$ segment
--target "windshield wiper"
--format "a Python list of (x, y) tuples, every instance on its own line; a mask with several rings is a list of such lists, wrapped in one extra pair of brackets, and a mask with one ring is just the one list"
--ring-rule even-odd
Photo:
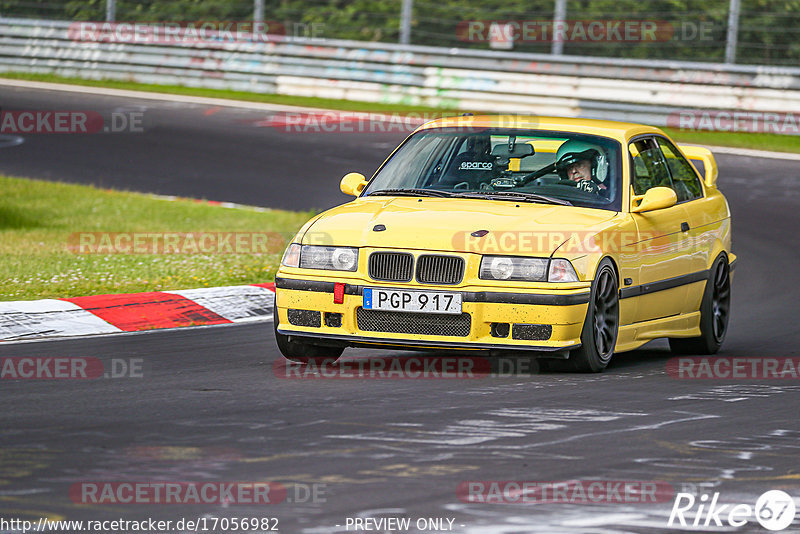
[(473, 191), (466, 193), (453, 194), (453, 198), (483, 198), (501, 200), (516, 200), (537, 202), (541, 202), (558, 205), (573, 206), (569, 201), (552, 197), (532, 193), (513, 191)]
[(397, 196), (420, 196), (443, 197), (449, 197), (453, 195), (445, 191), (428, 189), (414, 188), (403, 189), (400, 188), (396, 189), (386, 189), (370, 192), (368, 196), (378, 195)]

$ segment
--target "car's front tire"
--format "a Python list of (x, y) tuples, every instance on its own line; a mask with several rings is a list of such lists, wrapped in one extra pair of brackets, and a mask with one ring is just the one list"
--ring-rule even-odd
[(291, 361), (305, 364), (312, 360), (335, 360), (339, 358), (344, 351), (344, 347), (337, 347), (321, 346), (295, 340), (290, 340), (288, 336), (278, 332), (279, 323), (277, 306), (273, 307), (273, 319), (275, 338), (279, 349), (284, 358)]
[(582, 372), (600, 372), (608, 365), (615, 349), (619, 325), (619, 295), (617, 274), (611, 261), (606, 257), (599, 264), (596, 275), (591, 288), (590, 299), (581, 337), (582, 346), (570, 353), (569, 360), (575, 370)]
[(685, 354), (708, 355), (717, 353), (726, 335), (730, 310), (731, 285), (730, 280), (730, 270), (727, 258), (724, 254), (720, 254), (715, 261), (710, 271), (710, 276), (707, 282), (700, 308), (701, 317), (700, 322), (701, 336), (692, 338), (669, 338), (671, 352), (678, 354)]

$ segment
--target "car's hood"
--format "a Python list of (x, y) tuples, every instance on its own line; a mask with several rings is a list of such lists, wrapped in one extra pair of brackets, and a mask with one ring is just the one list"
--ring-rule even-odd
[[(360, 247), (392, 248), (527, 255), (533, 254), (550, 256), (569, 237), (591, 235), (609, 226), (609, 222), (618, 213), (604, 210), (546, 204), (476, 199), (463, 199), (400, 197), (377, 197), (360, 199), (327, 211), (308, 229), (303, 238), (302, 243)], [(470, 235), (482, 231), (489, 231), (483, 236)]]

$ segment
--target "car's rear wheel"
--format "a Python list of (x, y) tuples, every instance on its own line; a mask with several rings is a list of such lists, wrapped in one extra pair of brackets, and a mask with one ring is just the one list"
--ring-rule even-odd
[(277, 306), (273, 307), (273, 316), (274, 332), (278, 347), (282, 355), (288, 360), (299, 363), (307, 363), (312, 360), (335, 360), (339, 358), (344, 351), (344, 347), (336, 347), (322, 346), (296, 340), (290, 340), (288, 336), (278, 332), (279, 323)]
[(608, 365), (615, 349), (619, 325), (619, 297), (617, 276), (613, 265), (609, 259), (603, 259), (599, 266), (591, 289), (590, 300), (581, 336), (582, 346), (578, 349), (571, 352), (569, 359), (574, 369), (581, 372), (600, 372)]
[(721, 346), (727, 332), (730, 309), (731, 289), (729, 264), (725, 255), (721, 254), (715, 261), (710, 271), (711, 274), (707, 282), (700, 308), (701, 317), (700, 322), (701, 336), (692, 338), (670, 338), (669, 342), (672, 352), (679, 354), (689, 354), (706, 355), (715, 354)]

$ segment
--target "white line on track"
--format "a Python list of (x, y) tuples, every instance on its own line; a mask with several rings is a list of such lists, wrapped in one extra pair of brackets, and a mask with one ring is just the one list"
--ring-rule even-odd
[(138, 99), (144, 99), (214, 106), (221, 106), (268, 111), (323, 112), (328, 112), (333, 110), (319, 108), (283, 105), (268, 103), (186, 95), (117, 89), (88, 86), (75, 85), (0, 78), (0, 86), (19, 87), (23, 88), (89, 94), (94, 95), (111, 96)]
[(698, 146), (704, 146), (715, 153), (738, 156), (785, 160), (796, 161), (800, 161), (800, 154), (794, 153), (776, 152), (741, 148), (712, 146), (708, 145), (695, 145)]

